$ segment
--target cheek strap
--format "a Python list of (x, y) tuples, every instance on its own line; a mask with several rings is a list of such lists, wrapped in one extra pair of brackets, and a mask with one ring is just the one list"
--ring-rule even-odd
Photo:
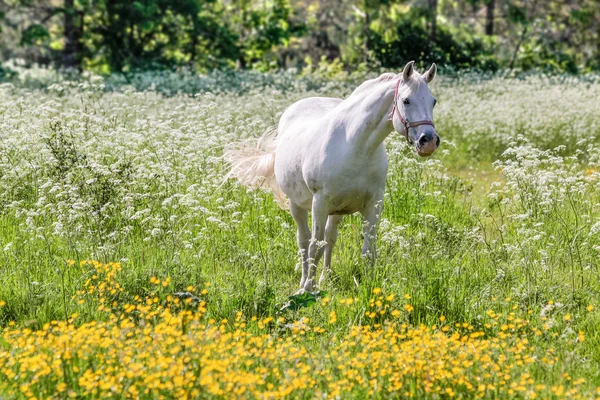
[(428, 120), (424, 120), (420, 121), (410, 122), (405, 118), (401, 114), (397, 103), (398, 99), (398, 93), (400, 84), (403, 83), (403, 79), (399, 79), (396, 85), (394, 96), (394, 100), (392, 114), (392, 119), (395, 112), (396, 114), (403, 125), (405, 129), (405, 136), (408, 143), (412, 144), (409, 138), (409, 128), (414, 128), (423, 125), (429, 125), (435, 128), (433, 121)]

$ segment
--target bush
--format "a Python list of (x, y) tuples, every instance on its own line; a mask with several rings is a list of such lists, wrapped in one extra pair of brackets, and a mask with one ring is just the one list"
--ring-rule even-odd
[(443, 67), (454, 69), (475, 69), (485, 71), (497, 71), (499, 66), (491, 45), (488, 40), (471, 34), (459, 29), (453, 29), (445, 25), (438, 25), (436, 39), (433, 43), (430, 39), (429, 32), (425, 24), (425, 18), (414, 12), (405, 14), (397, 23), (393, 40), (386, 40), (383, 34), (373, 31), (369, 40), (369, 47), (383, 68), (400, 68), (409, 60), (426, 60), (437, 63)]

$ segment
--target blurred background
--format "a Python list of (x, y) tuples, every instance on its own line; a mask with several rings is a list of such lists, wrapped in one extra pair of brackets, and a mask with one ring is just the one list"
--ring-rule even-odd
[[(188, 68), (200, 72), (216, 69), (249, 69), (268, 71), (294, 68), (300, 71), (318, 68), (333, 70), (355, 70), (377, 68), (398, 69), (411, 59), (436, 63), (448, 71), (465, 69), (485, 71), (509, 70), (580, 73), (600, 69), (600, 4), (595, 0), (226, 0), (0, 0), (0, 61), (18, 60), (21, 65), (42, 65), (105, 74), (144, 70)], [(5, 64), (0, 74), (10, 72)]]

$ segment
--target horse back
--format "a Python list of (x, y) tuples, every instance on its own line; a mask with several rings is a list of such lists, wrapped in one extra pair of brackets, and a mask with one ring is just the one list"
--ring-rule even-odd
[(323, 117), (341, 103), (343, 99), (326, 97), (310, 97), (296, 102), (286, 109), (286, 111), (281, 116), (278, 128), (278, 136), (280, 137), (292, 130), (300, 129), (301, 130), (312, 124)]

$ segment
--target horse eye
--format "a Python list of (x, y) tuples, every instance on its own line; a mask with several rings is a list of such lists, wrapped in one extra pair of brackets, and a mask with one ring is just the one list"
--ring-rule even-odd
[(437, 103), (437, 99), (434, 99), (434, 107)]
[(409, 100), (410, 99), (406, 98), (404, 99), (403, 100), (403, 104), (407, 105), (410, 104)]

